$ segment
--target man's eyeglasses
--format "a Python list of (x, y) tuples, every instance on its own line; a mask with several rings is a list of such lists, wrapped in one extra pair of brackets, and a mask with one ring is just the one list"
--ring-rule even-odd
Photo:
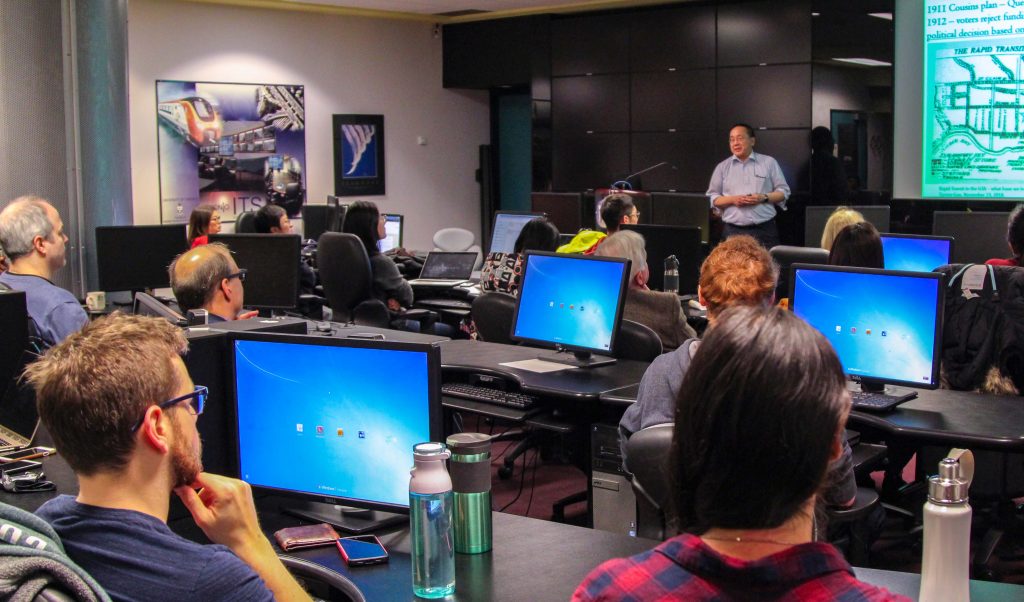
[(241, 282), (245, 282), (248, 270), (243, 268), (236, 272), (228, 274), (225, 278), (229, 280), (237, 277)]
[[(194, 415), (202, 415), (206, 400), (208, 396), (208, 387), (196, 385), (192, 392), (163, 402), (157, 406), (164, 410), (184, 401), (189, 401), (189, 412)], [(138, 430), (141, 426), (146, 416), (144, 416), (131, 428), (132, 432)]]

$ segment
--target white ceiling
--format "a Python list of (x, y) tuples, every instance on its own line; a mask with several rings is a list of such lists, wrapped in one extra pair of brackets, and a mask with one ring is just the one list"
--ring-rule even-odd
[[(633, 7), (693, 0), (190, 0), (196, 2), (297, 10), (354, 13), (369, 15), (378, 14), (383, 17), (413, 18), (426, 20), (436, 16), (435, 20), (442, 23), (455, 21), (472, 20), (541, 13), (556, 13)], [(473, 14), (457, 15), (461, 11), (474, 11)], [(446, 16), (454, 11), (457, 16)]]

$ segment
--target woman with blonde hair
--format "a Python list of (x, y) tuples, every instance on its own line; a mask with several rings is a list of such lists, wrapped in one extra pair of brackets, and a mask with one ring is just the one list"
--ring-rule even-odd
[(836, 237), (841, 230), (847, 226), (857, 223), (866, 221), (861, 213), (847, 206), (838, 206), (830, 216), (827, 221), (821, 239), (821, 248), (829, 252)]

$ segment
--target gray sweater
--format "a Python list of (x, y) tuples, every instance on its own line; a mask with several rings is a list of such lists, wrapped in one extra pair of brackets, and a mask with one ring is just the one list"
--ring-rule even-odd
[(393, 260), (389, 257), (381, 253), (377, 253), (369, 257), (373, 276), (373, 293), (374, 297), (386, 303), (389, 298), (395, 298), (402, 307), (409, 308), (413, 303), (413, 289), (407, 280), (403, 278)]

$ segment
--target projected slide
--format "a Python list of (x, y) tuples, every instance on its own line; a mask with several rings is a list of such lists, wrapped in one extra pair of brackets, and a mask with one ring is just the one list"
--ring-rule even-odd
[(1024, 198), (1024, 91), (1021, 86), (1024, 67), (1024, 2), (1005, 0), (977, 2), (927, 0), (925, 4), (924, 91), (924, 123), (922, 196), (938, 198)]

